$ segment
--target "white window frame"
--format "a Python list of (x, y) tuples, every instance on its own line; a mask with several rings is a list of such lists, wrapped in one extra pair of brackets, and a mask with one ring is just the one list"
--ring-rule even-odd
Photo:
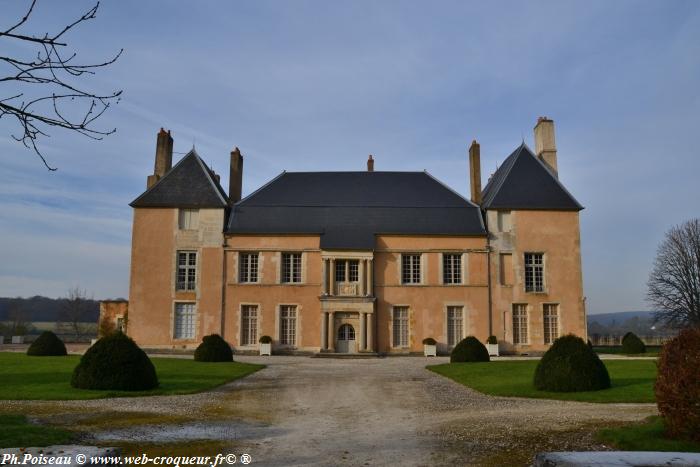
[(529, 345), (529, 312), (527, 304), (518, 303), (512, 305), (512, 325), (513, 345)]
[(401, 253), (401, 283), (405, 285), (413, 285), (422, 283), (422, 255), (419, 253)]
[(559, 336), (559, 304), (555, 303), (543, 303), (543, 338), (545, 344), (552, 344)]
[(295, 305), (280, 305), (279, 310), (279, 344), (291, 347), (296, 347), (297, 343), (298, 315), (297, 306)]
[(302, 274), (303, 258), (301, 252), (285, 252), (281, 254), (281, 261), (280, 282), (286, 284), (295, 284), (302, 283)]
[[(254, 346), (258, 344), (259, 333), (260, 307), (258, 304), (240, 304), (240, 342), (241, 346)], [(254, 320), (254, 324), (252, 326), (250, 320)], [(254, 311), (254, 315), (250, 315), (252, 311)]]
[[(462, 253), (448, 252), (442, 253), (442, 273), (443, 285), (459, 285), (464, 283), (464, 256)], [(452, 258), (454, 259), (447, 259)]]
[(541, 252), (525, 252), (523, 256), (524, 268), (524, 285), (526, 293), (545, 293), (545, 254)]
[[(178, 250), (176, 253), (176, 276), (175, 280), (176, 284), (176, 291), (187, 292), (196, 291), (197, 281), (197, 274), (198, 256), (197, 251), (191, 250)], [(185, 264), (180, 265), (180, 259), (182, 255), (185, 259)], [(184, 276), (184, 280), (180, 280), (180, 274), (182, 270)], [(194, 264), (190, 264), (193, 257), (194, 259)]]
[(459, 343), (463, 339), (465, 326), (464, 310), (464, 306), (460, 305), (448, 305), (446, 308), (446, 329), (447, 343), (449, 347), (453, 347)]
[[(400, 305), (392, 307), (392, 347), (398, 349), (407, 349), (410, 345), (410, 307), (403, 305)], [(396, 316), (398, 315), (404, 315), (402, 316)]]
[(183, 208), (178, 209), (178, 226), (179, 230), (197, 230), (199, 226), (198, 224), (199, 216), (199, 209)]
[(260, 261), (258, 252), (239, 252), (239, 283), (259, 283), (259, 269)]
[(197, 307), (195, 302), (186, 302), (175, 302), (173, 310), (173, 340), (192, 340), (196, 338), (197, 326), (196, 327), (197, 315)]

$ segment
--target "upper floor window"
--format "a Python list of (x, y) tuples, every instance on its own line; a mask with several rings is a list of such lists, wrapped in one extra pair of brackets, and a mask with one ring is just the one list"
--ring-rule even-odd
[(198, 227), (198, 219), (199, 209), (179, 209), (178, 221), (178, 225), (180, 230), (196, 230)]
[(195, 338), (195, 331), (196, 305), (193, 303), (175, 303), (174, 330), (173, 337), (176, 339), (191, 339)]
[(514, 304), (512, 316), (513, 318), (513, 344), (528, 344), (528, 321), (527, 304)]
[(444, 284), (458, 284), (462, 283), (462, 254), (443, 254), (443, 280)]
[(296, 325), (297, 315), (296, 306), (290, 305), (282, 305), (280, 308), (280, 343), (284, 345), (295, 346), (296, 344)]
[(552, 344), (559, 336), (558, 311), (558, 304), (544, 304), (543, 307), (544, 344)]
[(525, 253), (524, 257), (525, 263), (525, 292), (544, 292), (544, 268), (543, 253)]
[(258, 253), (240, 253), (240, 275), (239, 282), (244, 283), (254, 283), (258, 282), (258, 260), (259, 258)]
[(302, 256), (301, 253), (282, 253), (282, 271), (281, 278), (283, 283), (302, 283), (301, 266), (301, 260)]
[(197, 259), (197, 253), (194, 251), (177, 251), (177, 271), (176, 290), (183, 291), (191, 291), (195, 290), (196, 281)]
[(497, 211), (497, 228), (499, 232), (507, 232), (511, 231), (511, 211)]
[(421, 254), (401, 254), (402, 278), (402, 283), (407, 284), (419, 284), (421, 281)]
[(359, 260), (335, 260), (335, 281), (339, 283), (344, 282), (359, 282)]

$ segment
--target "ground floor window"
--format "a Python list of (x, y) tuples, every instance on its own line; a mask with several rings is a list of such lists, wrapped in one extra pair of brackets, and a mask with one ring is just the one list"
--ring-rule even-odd
[(409, 344), (409, 313), (408, 307), (393, 307), (393, 347), (400, 348), (406, 348)]
[(295, 346), (296, 344), (296, 325), (297, 315), (296, 306), (290, 305), (282, 305), (280, 308), (280, 343), (284, 345)]
[(257, 342), (257, 330), (258, 308), (256, 305), (241, 305), (241, 345), (255, 345)]
[(175, 303), (174, 326), (174, 339), (191, 339), (195, 338), (195, 329), (196, 307), (195, 303)]
[(544, 344), (552, 344), (559, 336), (558, 309), (558, 304), (543, 304)]
[(462, 340), (463, 332), (463, 306), (447, 306), (447, 328), (448, 346), (454, 346)]
[(528, 329), (527, 304), (513, 304), (513, 344), (528, 344)]

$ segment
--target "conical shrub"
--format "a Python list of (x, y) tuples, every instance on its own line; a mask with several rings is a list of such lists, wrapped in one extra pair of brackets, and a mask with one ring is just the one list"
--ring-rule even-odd
[(579, 337), (570, 334), (559, 338), (555, 341), (539, 362), (535, 371), (534, 384), (537, 389), (556, 392), (568, 392), (591, 391), (610, 388), (610, 379), (607, 369), (596, 353)]
[(475, 336), (468, 336), (468, 337), (459, 342), (452, 350), (450, 358), (450, 362), (454, 363), (467, 362), (489, 362), (490, 358), (486, 348)]
[(27, 351), (27, 355), (32, 356), (64, 356), (68, 354), (64, 343), (56, 334), (50, 331), (44, 331), (30, 346)]
[(213, 334), (204, 337), (201, 344), (197, 348), (195, 351), (194, 358), (195, 361), (210, 362), (233, 362), (233, 353), (228, 343), (218, 334)]
[(622, 347), (623, 353), (630, 354), (638, 354), (646, 352), (646, 346), (640, 338), (635, 334), (631, 332), (627, 332), (624, 336), (622, 340)]

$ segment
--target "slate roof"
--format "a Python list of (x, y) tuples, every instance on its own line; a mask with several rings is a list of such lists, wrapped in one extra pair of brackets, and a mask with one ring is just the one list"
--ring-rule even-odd
[(226, 233), (285, 234), (321, 234), (321, 249), (374, 249), (375, 234), (410, 234), (480, 236), (486, 234), (479, 208), (424, 172), (285, 172), (235, 205), (228, 221)]
[(133, 207), (170, 207), (193, 208), (227, 208), (227, 195), (215, 178), (213, 173), (201, 159), (193, 148), (155, 184), (129, 204)]
[(565, 188), (547, 165), (533, 154), (531, 150), (523, 143), (507, 158), (490, 179), (482, 192), (482, 209), (573, 210), (579, 210), (584, 209), (578, 202)]

